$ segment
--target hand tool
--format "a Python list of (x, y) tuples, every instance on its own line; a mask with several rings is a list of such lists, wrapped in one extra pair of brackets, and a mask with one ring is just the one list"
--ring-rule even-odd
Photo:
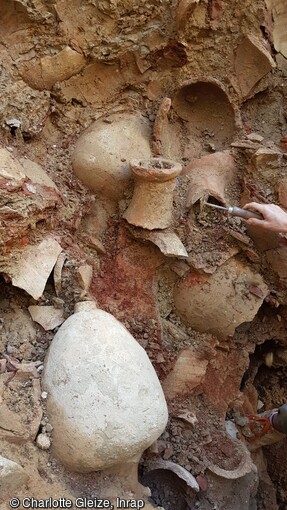
[(222, 211), (226, 211), (229, 215), (233, 216), (240, 217), (247, 220), (247, 219), (254, 218), (262, 220), (264, 219), (262, 215), (259, 213), (244, 209), (234, 206), (225, 207), (217, 205), (207, 202), (203, 204)]

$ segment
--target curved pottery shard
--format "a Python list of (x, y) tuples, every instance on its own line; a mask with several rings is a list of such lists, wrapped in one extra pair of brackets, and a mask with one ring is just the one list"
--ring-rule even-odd
[(160, 250), (166, 257), (176, 257), (180, 259), (187, 259), (189, 256), (186, 250), (179, 237), (175, 233), (168, 230), (169, 229), (161, 230), (155, 230), (151, 231), (143, 229), (136, 230), (135, 228), (130, 226), (129, 230), (132, 236), (136, 239), (150, 242), (157, 246)]
[(189, 176), (189, 184), (187, 196), (187, 207), (190, 207), (199, 200), (207, 201), (210, 196), (214, 198), (226, 206), (226, 202), (224, 194), (226, 186), (231, 182), (234, 176), (235, 164), (234, 160), (229, 151), (224, 151), (205, 156), (199, 159), (194, 159), (191, 164), (185, 167), (182, 174)]
[[(234, 139), (236, 132), (240, 129), (242, 124), (239, 110), (229, 97), (224, 85), (219, 81), (211, 77), (200, 77), (183, 83), (172, 98), (172, 107), (177, 116), (181, 119), (180, 124), (184, 123), (184, 130), (181, 135), (177, 135), (176, 144), (179, 146), (179, 136), (183, 135), (186, 141), (185, 146), (181, 148), (182, 156), (190, 160), (191, 158), (198, 157), (203, 153), (210, 152), (210, 148), (217, 151), (224, 150)], [(162, 136), (163, 154), (169, 154), (174, 158), (175, 149), (173, 146), (175, 143), (172, 138), (172, 134), (170, 131), (169, 136)], [(170, 126), (170, 130), (175, 131), (175, 127)], [(205, 146), (208, 144), (209, 148)]]
[(154, 124), (153, 131), (152, 151), (154, 156), (158, 156), (162, 155), (162, 137), (164, 128), (166, 128), (166, 123), (168, 122), (167, 117), (169, 111), (171, 106), (171, 98), (165, 97), (162, 101), (157, 112)]
[(24, 65), (21, 71), (21, 75), (24, 81), (33, 88), (39, 90), (50, 90), (54, 84), (68, 79), (82, 70), (86, 62), (84, 55), (67, 46), (58, 53), (52, 56), (45, 56), (40, 59), (34, 59)]
[(191, 16), (200, 0), (179, 0), (178, 6), (176, 14), (176, 26), (177, 30), (183, 30), (189, 17)]
[(286, 0), (266, 0), (266, 4), (268, 8), (272, 11), (272, 16), (274, 21), (273, 36), (273, 40), (276, 51), (280, 52), (287, 59), (287, 33), (286, 29), (287, 21), (287, 5)]
[(254, 36), (248, 35), (243, 38), (237, 47), (235, 51), (234, 68), (243, 100), (251, 96), (254, 88), (260, 80), (276, 66), (276, 65), (264, 43), (264, 41)]
[(228, 470), (220, 467), (214, 464), (210, 464), (208, 467), (209, 470), (215, 474), (223, 478), (230, 479), (237, 479), (242, 477), (251, 472), (253, 465), (252, 459), (251, 458), (250, 453), (245, 445), (241, 442), (237, 440), (233, 440), (236, 447), (238, 451), (240, 451), (241, 455), (239, 463), (236, 468), (232, 470)]
[[(191, 274), (176, 286), (174, 292), (174, 300), (176, 309), (184, 322), (196, 330), (202, 332), (209, 332), (221, 337), (226, 337), (234, 334), (235, 328), (244, 322), (250, 322), (255, 316), (264, 299), (268, 294), (268, 289), (260, 274), (255, 273), (249, 266), (233, 258), (220, 267), (215, 273), (210, 276)], [(258, 291), (254, 295), (254, 286)]]
[(200, 488), (195, 478), (191, 473), (181, 466), (173, 462), (160, 459), (159, 460), (151, 461), (147, 463), (148, 471), (161, 470), (167, 470), (171, 471), (177, 475), (181, 479), (195, 492), (199, 492)]

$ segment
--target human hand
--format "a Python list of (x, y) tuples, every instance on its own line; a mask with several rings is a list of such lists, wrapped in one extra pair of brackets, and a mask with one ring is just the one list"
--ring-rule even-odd
[(249, 225), (258, 226), (263, 228), (267, 230), (278, 232), (285, 233), (287, 232), (287, 213), (281, 208), (277, 205), (273, 204), (263, 204), (252, 202), (247, 204), (242, 208), (250, 210), (254, 210), (258, 212), (263, 216), (262, 220), (251, 218), (245, 222)]

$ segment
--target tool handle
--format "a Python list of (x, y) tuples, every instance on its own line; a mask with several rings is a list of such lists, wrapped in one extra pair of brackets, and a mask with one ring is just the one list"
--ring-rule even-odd
[(234, 207), (229, 207), (228, 212), (230, 215), (240, 217), (246, 219), (255, 218), (261, 220), (263, 220), (264, 219), (262, 215), (259, 213), (233, 206)]

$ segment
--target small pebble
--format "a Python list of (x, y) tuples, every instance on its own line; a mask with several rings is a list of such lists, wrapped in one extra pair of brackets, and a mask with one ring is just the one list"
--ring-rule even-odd
[(48, 395), (49, 394), (45, 391), (44, 390), (41, 394), (41, 398), (43, 399), (47, 399)]
[(6, 351), (8, 355), (10, 355), (14, 353), (15, 351), (15, 350), (14, 346), (13, 346), (9, 344), (7, 344), (7, 346)]
[(44, 368), (44, 365), (41, 365), (37, 367), (37, 372), (42, 372)]
[(37, 436), (36, 441), (36, 443), (39, 449), (46, 450), (47, 450), (50, 448), (51, 444), (51, 442), (48, 436), (42, 433), (41, 433)]
[(47, 423), (46, 427), (46, 431), (49, 433), (51, 433), (53, 429), (53, 426), (49, 423)]
[(249, 140), (253, 142), (262, 142), (264, 139), (265, 138), (257, 133), (253, 132), (249, 134), (245, 137)]

